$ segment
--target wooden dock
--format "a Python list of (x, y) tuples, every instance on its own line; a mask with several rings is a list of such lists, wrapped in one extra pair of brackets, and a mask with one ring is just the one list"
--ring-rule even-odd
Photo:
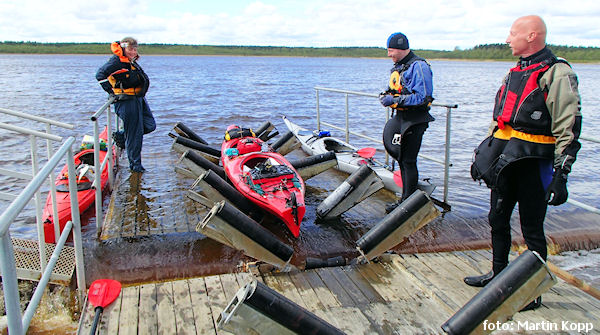
[[(490, 265), (490, 252), (486, 250), (396, 255), (386, 255), (382, 261), (375, 263), (280, 273), (234, 273), (125, 287), (117, 300), (106, 308), (99, 327), (99, 334), (228, 334), (216, 328), (216, 320), (239, 288), (254, 279), (261, 281), (294, 302), (312, 312), (348, 334), (444, 334), (440, 326), (480, 290), (467, 286), (461, 281), (464, 276), (487, 272)], [(591, 324), (593, 328), (590, 333), (600, 333), (600, 301), (560, 280), (558, 284), (542, 296), (542, 307), (534, 311), (517, 313), (509, 324), (511, 331), (494, 333), (566, 333), (578, 333), (567, 329), (562, 325)], [(80, 323), (79, 334), (89, 333), (94, 314), (93, 307), (86, 304)], [(558, 331), (544, 330), (545, 325), (557, 324)], [(526, 324), (539, 329), (524, 329)]]

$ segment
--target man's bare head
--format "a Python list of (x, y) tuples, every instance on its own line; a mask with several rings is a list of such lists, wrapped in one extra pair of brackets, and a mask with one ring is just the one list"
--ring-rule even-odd
[(530, 15), (518, 18), (512, 25), (508, 36), (506, 42), (511, 47), (513, 56), (527, 57), (537, 52), (545, 47), (546, 43), (546, 26), (542, 18), (536, 15)]

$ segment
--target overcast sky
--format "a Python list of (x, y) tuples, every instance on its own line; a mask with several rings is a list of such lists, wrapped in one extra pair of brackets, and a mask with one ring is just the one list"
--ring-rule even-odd
[(0, 0), (0, 41), (73, 42), (109, 42), (130, 35), (137, 38), (142, 43), (326, 47), (335, 46), (367, 46), (384, 47), (390, 33), (400, 31), (407, 34), (412, 49), (452, 50), (456, 47), (467, 49), (479, 44), (503, 43), (513, 20), (522, 15), (535, 14), (542, 16), (548, 27), (548, 44), (600, 47), (600, 0), (557, 0), (535, 1), (513, 0), (432, 0), (403, 1), (371, 0), (247, 0), (174, 0), (160, 1), (128, 0), (110, 1), (86, 0)]

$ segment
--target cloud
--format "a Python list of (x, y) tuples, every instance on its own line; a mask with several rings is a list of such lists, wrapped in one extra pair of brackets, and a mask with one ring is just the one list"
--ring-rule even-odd
[(511, 23), (519, 16), (532, 13), (540, 14), (549, 26), (548, 42), (555, 44), (600, 46), (597, 18), (600, 14), (600, 3), (581, 0), (571, 0), (568, 6), (557, 0), (523, 2), (518, 0), (496, 1), (459, 0), (451, 2), (441, 0), (406, 2), (387, 0), (277, 1), (273, 0), (251, 1), (234, 0), (207, 3), (188, 0), (154, 1), (128, 0), (109, 2), (94, 0), (84, 1), (48, 0), (3, 0), (0, 4), (0, 40), (52, 42), (107, 42), (129, 35), (135, 36), (143, 43), (158, 43), (324, 47), (331, 46), (372, 46), (383, 47), (390, 33), (402, 30), (408, 37), (413, 49), (452, 49), (456, 46), (466, 48), (485, 43), (503, 43)]

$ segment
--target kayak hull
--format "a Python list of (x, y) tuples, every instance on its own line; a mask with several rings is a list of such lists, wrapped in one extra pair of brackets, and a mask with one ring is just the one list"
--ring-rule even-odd
[[(68, 166), (66, 163), (55, 180), (56, 188), (58, 219), (60, 230), (62, 232), (67, 222), (72, 219), (71, 210), (71, 198), (68, 189)], [(93, 205), (95, 201), (95, 187), (91, 187), (94, 180), (89, 179), (94, 175), (91, 173), (76, 179), (78, 179), (77, 187), (78, 187), (77, 195), (79, 212), (83, 213)], [(54, 231), (54, 220), (53, 215), (51, 193), (48, 191), (47, 200), (43, 212), (42, 219), (44, 232), (46, 243), (56, 243), (57, 238)], [(94, 161), (94, 149), (85, 149), (74, 155), (75, 168), (81, 171), (85, 165), (93, 167)], [(108, 183), (108, 164), (106, 164), (101, 174), (101, 190), (104, 191)], [(100, 150), (99, 158), (101, 163), (105, 158), (107, 151)], [(100, 139), (107, 140), (107, 128), (99, 135)]]
[(402, 193), (402, 185), (399, 171), (393, 172), (389, 170), (383, 165), (371, 159), (364, 158), (357, 154), (359, 149), (337, 138), (327, 136), (323, 137), (316, 135), (312, 132), (295, 124), (285, 117), (284, 121), (289, 130), (294, 134), (301, 144), (303, 151), (310, 155), (322, 154), (331, 151), (335, 151), (338, 164), (336, 169), (346, 173), (351, 174), (365, 164), (369, 166), (382, 180), (384, 184), (384, 188), (395, 193)]
[(259, 207), (272, 214), (284, 222), (289, 230), (295, 237), (299, 237), (300, 225), (306, 211), (304, 203), (305, 188), (304, 181), (290, 163), (281, 155), (273, 150), (264, 142), (260, 139), (252, 136), (246, 136), (223, 141), (221, 149), (221, 161), (226, 175), (237, 190)]

